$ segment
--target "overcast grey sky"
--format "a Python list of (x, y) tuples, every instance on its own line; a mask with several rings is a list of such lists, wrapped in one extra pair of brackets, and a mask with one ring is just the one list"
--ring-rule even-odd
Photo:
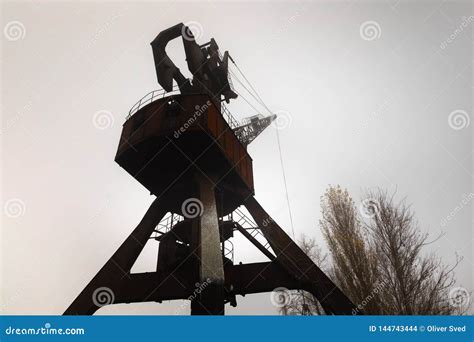
[[(158, 88), (150, 44), (159, 31), (181, 22), (192, 22), (201, 43), (214, 37), (223, 51), (228, 49), (268, 106), (289, 120), (279, 132), (295, 233), (313, 236), (325, 248), (318, 225), (321, 196), (329, 184), (346, 186), (358, 204), (366, 189), (381, 187), (410, 202), (423, 230), (435, 237), (442, 231), (446, 234), (427, 248), (448, 264), (454, 263), (456, 253), (465, 258), (456, 270), (458, 285), (473, 290), (472, 183), (472, 73), (473, 15), (470, 1), (379, 1), (301, 2), (115, 2), (111, 1), (65, 2), (2, 2), (1, 76), (2, 112), (1, 147), (2, 159), (2, 236), (1, 303), (4, 314), (61, 314), (139, 222), (152, 200), (147, 190), (113, 162), (123, 122), (130, 107), (146, 93)], [(256, 198), (287, 232), (291, 230), (275, 129), (271, 127), (248, 147), (254, 162)], [(108, 306), (97, 313), (189, 314), (180, 302)], [(276, 314), (268, 293), (238, 298), (238, 308), (226, 308), (228, 314)], [(240, 241), (235, 242), (235, 262), (266, 260), (253, 247)], [(152, 271), (156, 260), (156, 245), (147, 246), (133, 271)], [(256, 113), (240, 99), (229, 106), (238, 119)], [(170, 44), (170, 54), (180, 59), (183, 55), (179, 40)]]

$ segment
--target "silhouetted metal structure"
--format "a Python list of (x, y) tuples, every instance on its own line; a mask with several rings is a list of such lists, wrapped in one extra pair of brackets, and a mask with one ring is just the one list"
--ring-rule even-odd
[[(157, 197), (137, 227), (68, 308), (64, 314), (93, 314), (102, 304), (96, 298), (98, 289), (108, 289), (113, 295), (113, 301), (104, 304), (187, 299), (191, 300), (191, 314), (224, 314), (225, 303), (236, 306), (236, 296), (271, 291), (278, 287), (307, 290), (317, 298), (327, 314), (350, 314), (355, 307), (343, 293), (271, 218), (255, 199), (252, 160), (246, 148), (276, 117), (253, 116), (238, 124), (222, 103), (237, 97), (228, 78), (228, 51), (222, 57), (215, 41), (199, 46), (188, 28), (182, 23), (160, 33), (152, 43), (158, 81), (165, 91), (150, 92), (132, 108), (124, 125), (115, 161)], [(233, 248), (229, 239), (238, 231), (268, 258), (268, 262), (234, 265), (233, 260)], [(133, 274), (130, 270), (149, 238), (159, 241), (159, 248), (156, 272)], [(188, 66), (193, 78), (187, 80), (167, 55), (165, 49), (168, 41), (182, 36)], [(246, 208), (252, 218), (243, 212), (242, 206)], [(179, 92), (172, 85), (176, 82)]]

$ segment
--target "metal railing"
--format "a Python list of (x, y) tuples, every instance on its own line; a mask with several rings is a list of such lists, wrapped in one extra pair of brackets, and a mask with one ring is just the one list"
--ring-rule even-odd
[[(154, 101), (165, 97), (169, 95), (179, 94), (180, 92), (179, 88), (176, 84), (171, 92), (167, 92), (162, 89), (154, 90), (148, 93), (144, 96), (136, 103), (132, 107), (129, 111), (128, 116), (127, 114), (126, 121), (134, 114), (139, 110), (148, 104)], [(233, 116), (223, 102), (221, 104), (221, 113), (226, 121), (233, 130), (241, 125)]]
[(221, 113), (222, 115), (229, 125), (231, 129), (234, 129), (240, 126), (239, 122), (236, 120), (225, 105), (224, 103), (221, 103)]
[(233, 262), (234, 260), (234, 247), (233, 243), (229, 240), (225, 241), (222, 243), (223, 251), (224, 256)]
[(140, 109), (146, 105), (153, 102), (155, 100), (163, 98), (167, 95), (179, 94), (179, 88), (177, 85), (173, 86), (173, 90), (171, 92), (167, 92), (163, 89), (154, 90), (148, 93), (139, 100), (130, 110), (126, 118), (127, 120)]
[(150, 238), (151, 239), (155, 239), (159, 236), (164, 234), (168, 232), (178, 223), (184, 220), (184, 217), (180, 215), (172, 213), (167, 213), (163, 218), (157, 225), (153, 234)]
[[(155, 229), (150, 239), (157, 240), (158, 237), (167, 233), (178, 223), (184, 220), (183, 216), (168, 212), (158, 224)], [(223, 255), (232, 261), (234, 260), (234, 244), (228, 240), (223, 242), (221, 246)]]
[(240, 225), (243, 228), (249, 232), (249, 234), (262, 244), (266, 249), (272, 252), (273, 251), (269, 243), (261, 231), (259, 226), (247, 215), (238, 207), (235, 211), (230, 214), (228, 219), (233, 221)]
[[(249, 234), (262, 244), (266, 249), (273, 253), (273, 250), (261, 231), (259, 226), (247, 215), (239, 208), (222, 218), (223, 221), (233, 221), (249, 232)], [(172, 213), (167, 213), (160, 222), (159, 222), (150, 238), (155, 240), (160, 236), (167, 233), (178, 223), (184, 220), (184, 217), (180, 215)], [(221, 245), (221, 249), (224, 256), (234, 262), (234, 245), (230, 240), (226, 240)]]

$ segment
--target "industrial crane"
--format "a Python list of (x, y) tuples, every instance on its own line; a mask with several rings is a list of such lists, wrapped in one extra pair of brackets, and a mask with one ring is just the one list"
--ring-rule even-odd
[[(191, 300), (191, 315), (223, 315), (226, 304), (237, 305), (236, 296), (271, 291), (283, 287), (290, 290), (305, 290), (315, 296), (327, 314), (362, 314), (350, 300), (298, 246), (261, 206), (254, 197), (253, 161), (246, 148), (277, 116), (273, 114), (252, 116), (238, 123), (223, 105), (239, 95), (232, 87), (229, 76), (229, 60), (235, 64), (227, 51), (222, 57), (215, 39), (199, 46), (187, 26), (179, 23), (161, 33), (151, 42), (158, 81), (164, 90), (150, 92), (131, 109), (123, 126), (115, 161), (156, 198), (138, 225), (66, 310), (67, 315), (92, 314), (101, 307), (109, 304), (186, 299)], [(235, 232), (239, 232), (268, 258), (266, 262), (234, 264), (227, 245)], [(131, 273), (132, 267), (149, 239), (160, 241), (156, 272)], [(193, 78), (186, 79), (165, 52), (167, 42), (180, 36), (183, 40), (187, 63)], [(248, 211), (250, 218), (240, 210), (243, 206)], [(180, 93), (174, 93), (174, 81)]]

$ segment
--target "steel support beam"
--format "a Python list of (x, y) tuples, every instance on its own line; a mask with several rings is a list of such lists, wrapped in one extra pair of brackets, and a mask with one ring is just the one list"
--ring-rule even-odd
[(155, 199), (141, 221), (135, 229), (94, 277), (67, 309), (63, 315), (91, 315), (101, 307), (101, 301), (114, 298), (120, 287), (120, 282), (125, 278), (130, 276), (130, 270), (155, 228), (167, 211), (165, 205), (157, 199)]
[(301, 289), (301, 284), (276, 262), (266, 262), (235, 265), (226, 268), (226, 287), (233, 289), (233, 294), (238, 295), (242, 295), (259, 293), (270, 292), (279, 287), (283, 287), (290, 290), (295, 289)]
[(132, 274), (122, 280), (115, 298), (114, 304), (122, 303), (159, 302), (166, 300), (173, 300), (189, 298), (195, 288), (193, 283), (183, 281), (186, 275), (185, 272), (175, 272), (172, 276), (163, 274), (159, 272), (147, 272), (145, 273), (138, 273)]
[(259, 227), (272, 248), (276, 256), (276, 260), (289, 274), (293, 276), (301, 282), (303, 289), (313, 294), (317, 299), (327, 314), (332, 314), (351, 315), (356, 308), (354, 304), (344, 294), (325, 274), (272, 219), (259, 204), (254, 197), (250, 197), (243, 203)]
[[(116, 293), (114, 304), (124, 303), (159, 302), (166, 300), (188, 299), (196, 295), (196, 287), (194, 283), (186, 282), (182, 282), (189, 270), (175, 271), (172, 276), (158, 272), (151, 272), (131, 274), (121, 281)], [(270, 292), (279, 287), (284, 287), (290, 290), (295, 289), (301, 289), (301, 285), (295, 278), (291, 276), (276, 262), (249, 263), (248, 264), (232, 265), (225, 268), (225, 284), (227, 288), (232, 288), (232, 295), (243, 295), (259, 293)]]
[[(350, 301), (336, 286), (268, 215), (253, 197), (244, 203), (275, 253), (276, 257), (267, 250), (272, 262), (223, 266), (215, 197), (212, 183), (202, 178), (199, 182), (199, 197), (203, 205), (202, 215), (193, 221), (193, 245), (197, 262), (185, 263), (175, 269), (148, 273), (130, 274), (130, 270), (157, 225), (167, 211), (167, 207), (157, 200), (153, 202), (141, 222), (73, 302), (64, 314), (69, 315), (89, 315), (105, 304), (125, 303), (182, 299), (191, 299), (191, 313), (197, 315), (209, 314), (216, 315), (223, 314), (225, 300), (231, 296), (274, 291), (278, 287), (304, 290), (313, 294), (328, 314), (351, 314), (355, 307)], [(100, 297), (105, 288), (114, 299), (104, 303)], [(258, 247), (265, 248), (243, 229), (246, 237)], [(201, 284), (205, 284), (197, 296), (195, 283), (197, 276)], [(230, 292), (225, 294), (223, 285)], [(198, 272), (194, 277), (193, 270)]]
[(256, 247), (266, 256), (271, 260), (274, 260), (276, 257), (267, 249), (257, 240), (241, 226), (237, 223), (235, 226), (238, 231), (240, 232)]
[(220, 236), (216, 203), (214, 184), (206, 177), (199, 175), (197, 179), (199, 191), (199, 198), (203, 205), (203, 209), (199, 219), (199, 244), (198, 248), (199, 262), (199, 275), (200, 283), (203, 289), (197, 297), (191, 302), (191, 315), (224, 315), (224, 278), (223, 257), (220, 245)]

